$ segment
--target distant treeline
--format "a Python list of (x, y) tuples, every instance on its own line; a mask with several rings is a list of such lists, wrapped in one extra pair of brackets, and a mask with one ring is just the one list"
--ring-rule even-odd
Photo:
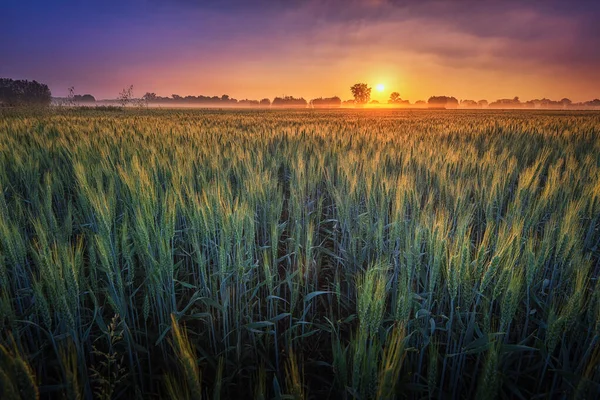
[[(149, 103), (166, 104), (198, 104), (218, 106), (243, 106), (266, 107), (270, 106), (279, 107), (306, 107), (309, 103), (303, 98), (296, 98), (292, 96), (276, 97), (272, 101), (266, 97), (260, 100), (252, 100), (248, 99), (238, 100), (227, 95), (217, 96), (206, 96), (202, 95), (196, 96), (181, 96), (174, 94), (170, 97), (164, 97), (158, 96), (154, 93), (146, 93), (141, 99)], [(334, 99), (338, 100), (338, 107), (342, 102), (337, 98), (326, 99), (318, 98), (310, 101), (320, 102), (329, 101), (332, 105), (336, 105)]]
[(272, 106), (277, 107), (298, 107), (305, 108), (308, 103), (304, 98), (296, 98), (292, 96), (285, 96), (283, 97), (275, 97), (272, 103)]
[(294, 107), (305, 108), (309, 106), (322, 107), (339, 107), (342, 100), (338, 97), (312, 99), (309, 103), (303, 97), (298, 98), (291, 96), (275, 97), (272, 101), (266, 97), (260, 100), (245, 99), (241, 100), (233, 98), (228, 95), (216, 96), (207, 96), (203, 95), (195, 96), (182, 96), (174, 94), (169, 97), (158, 96), (154, 93), (149, 92), (137, 100), (150, 104), (180, 104), (216, 106), (268, 107), (270, 106), (277, 107)]
[(335, 96), (334, 97), (328, 98), (319, 98), (313, 99), (310, 101), (310, 105), (314, 107), (340, 107), (342, 103), (341, 99), (339, 97)]
[[(158, 96), (154, 93), (148, 92), (139, 98), (133, 98), (133, 86), (122, 92), (117, 99), (107, 100), (100, 100), (102, 104), (112, 104), (145, 106), (162, 104), (167, 105), (200, 105), (216, 107), (255, 107), (328, 108), (361, 106), (365, 104), (380, 105), (379, 101), (370, 99), (370, 88), (365, 84), (353, 85), (353, 89), (358, 86), (364, 93), (354, 93), (355, 98), (343, 101), (337, 96), (326, 98), (321, 97), (312, 99), (308, 101), (301, 97), (297, 98), (292, 96), (275, 97), (272, 102), (268, 97), (258, 100), (245, 99), (241, 100), (233, 98), (226, 94), (221, 96), (189, 95), (184, 97), (174, 93), (169, 97)], [(600, 108), (600, 99), (576, 103), (567, 98), (556, 101), (545, 98), (541, 99), (535, 99), (523, 102), (517, 97), (510, 99), (499, 99), (490, 103), (484, 99), (476, 101), (467, 99), (460, 100), (451, 96), (432, 96), (427, 101), (421, 100), (412, 103), (407, 100), (403, 100), (398, 92), (392, 92), (387, 103), (387, 107), (422, 108), (486, 108), (499, 109), (503, 108), (546, 109), (567, 109)], [(81, 105), (92, 104), (98, 102), (92, 94), (74, 94), (74, 88), (69, 88), (69, 96), (62, 98), (52, 98), (50, 90), (47, 85), (33, 81), (0, 78), (0, 106), (40, 105), (45, 106), (49, 105), (53, 102), (58, 105)]]
[(6, 78), (0, 78), (0, 106), (11, 106), (32, 105), (47, 106), (50, 104), (52, 99), (50, 90), (47, 85), (36, 82), (38, 81), (18, 80), (14, 80)]
[(265, 98), (261, 100), (252, 100), (248, 99), (238, 100), (225, 94), (221, 96), (204, 96), (206, 95), (193, 96), (189, 95), (184, 97), (177, 94), (174, 94), (170, 97), (159, 96), (154, 93), (147, 92), (140, 100), (150, 103), (171, 104), (169, 103), (178, 104), (195, 104), (218, 105), (224, 105), (229, 106), (233, 105), (250, 106), (267, 106), (271, 105), (271, 101), (269, 99)]
[(92, 103), (96, 101), (95, 97), (89, 94), (85, 94), (83, 95), (74, 95), (73, 97), (73, 101), (80, 103)]
[(569, 108), (594, 107), (600, 107), (600, 99), (595, 99), (591, 101), (577, 103), (573, 103), (570, 99), (564, 98), (559, 101), (554, 101), (546, 98), (530, 100), (525, 102), (521, 102), (518, 97), (511, 99), (501, 99), (489, 104), (489, 108), (554, 108), (558, 109)]
[[(566, 109), (571, 108), (579, 108), (600, 107), (600, 99), (584, 102), (574, 103), (567, 97), (557, 102), (546, 98), (530, 100), (522, 103), (517, 96), (512, 99), (499, 99), (490, 103), (484, 99), (478, 101), (465, 99), (461, 100), (451, 96), (432, 96), (427, 101), (421, 100), (411, 103), (410, 101), (401, 99), (398, 93), (394, 91), (387, 102), (388, 106), (399, 107), (426, 108), (546, 108)], [(260, 100), (238, 100), (227, 95), (220, 96), (189, 96), (183, 97), (175, 94), (170, 97), (157, 96), (153, 93), (148, 93), (140, 99), (149, 103), (172, 104), (201, 104), (217, 106), (221, 105), (236, 106), (254, 106), (295, 107), (304, 108), (309, 107), (322, 108), (342, 107), (340, 106), (351, 107), (359, 104), (353, 99), (342, 101), (340, 97), (318, 98), (307, 101), (303, 97), (298, 98), (291, 96), (275, 97), (272, 102), (267, 98)], [(382, 104), (373, 99), (369, 104)]]
[(574, 103), (568, 98), (564, 98), (559, 101), (554, 101), (546, 98), (540, 99), (535, 99), (523, 102), (520, 101), (519, 97), (515, 97), (511, 99), (499, 99), (490, 103), (485, 99), (476, 101), (474, 100), (464, 100), (458, 101), (455, 97), (441, 96), (433, 96), (428, 99), (427, 104), (423, 101), (414, 104), (417, 105), (432, 107), (457, 108), (494, 108), (498, 109), (503, 108), (525, 108), (562, 109), (573, 108), (600, 107), (600, 99), (595, 99), (591, 101)]

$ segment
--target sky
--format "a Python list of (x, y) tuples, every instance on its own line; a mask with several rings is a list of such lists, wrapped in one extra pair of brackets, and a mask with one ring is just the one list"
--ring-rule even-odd
[(344, 100), (351, 98), (350, 85), (359, 82), (386, 86), (383, 92), (373, 92), (372, 98), (385, 102), (393, 90), (410, 101), (425, 100), (432, 95), (450, 95), (459, 99), (490, 100), (519, 96), (523, 100), (546, 97), (557, 100), (567, 97), (574, 101), (585, 101), (600, 97), (600, 1), (584, 0), (495, 1), (477, 0), (416, 1), (386, 0), (289, 0), (285, 1), (249, 0), (68, 0), (62, 1), (0, 0), (0, 77), (35, 80), (48, 84), (54, 96), (65, 96), (72, 85), (78, 94), (90, 93), (98, 99), (115, 98), (123, 87), (134, 84), (134, 96), (154, 91), (158, 95), (227, 95), (239, 99), (256, 99), (287, 95), (307, 98), (338, 96)]

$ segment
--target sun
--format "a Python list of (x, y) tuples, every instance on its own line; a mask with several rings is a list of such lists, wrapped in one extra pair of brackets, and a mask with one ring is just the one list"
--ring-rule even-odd
[(376, 86), (376, 90), (380, 92), (384, 91), (385, 87), (384, 85), (380, 83), (381, 84), (377, 84)]

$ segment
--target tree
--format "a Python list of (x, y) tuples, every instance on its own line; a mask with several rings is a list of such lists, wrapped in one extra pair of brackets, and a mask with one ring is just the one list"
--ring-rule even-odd
[(275, 97), (272, 103), (272, 106), (293, 107), (306, 107), (307, 105), (307, 101), (303, 98), (295, 98), (292, 96), (284, 96), (283, 98), (279, 97)]
[(237, 101), (237, 103), (238, 105), (243, 106), (256, 107), (260, 104), (258, 100), (244, 99)]
[[(512, 99), (500, 99), (493, 102), (488, 105), (489, 108), (514, 108), (521, 107), (524, 105), (520, 102), (519, 97), (515, 97)], [(534, 104), (537, 102), (535, 101), (531, 101), (530, 104)]]
[(117, 99), (122, 106), (125, 107), (133, 98), (133, 85), (128, 86), (130, 87), (125, 88), (120, 92), (118, 97)]
[(146, 92), (141, 98), (137, 104), (141, 107), (148, 107), (149, 102), (153, 102), (157, 101), (157, 97), (156, 93)]
[(147, 102), (157, 101), (157, 97), (156, 93), (146, 92), (142, 98), (143, 99)]
[(18, 80), (14, 80), (6, 78), (0, 78), (0, 104), (10, 106), (34, 105), (39, 106), (49, 106), (52, 100), (51, 93), (47, 85), (39, 83), (36, 81)]
[(64, 104), (67, 106), (71, 107), (75, 105), (75, 90), (74, 86), (72, 86), (68, 88), (68, 94), (66, 99), (65, 100)]
[(473, 100), (461, 100), (460, 105), (463, 107), (468, 107), (470, 108), (477, 107), (477, 102)]
[(456, 107), (460, 104), (456, 98), (447, 96), (433, 96), (428, 99), (428, 103), (430, 106), (439, 107)]
[(76, 87), (72, 86), (68, 88), (68, 93), (67, 97), (61, 100), (60, 105), (63, 106), (67, 106), (72, 107), (77, 105), (81, 103), (93, 103), (96, 101), (95, 97), (90, 94), (78, 95), (80, 94), (75, 94), (75, 88)]
[(96, 101), (95, 97), (90, 94), (86, 94), (82, 95), (75, 95), (74, 98), (75, 103), (92, 103)]
[(593, 99), (595, 100), (588, 101), (583, 104), (586, 106), (596, 107), (600, 106), (600, 99)]
[(350, 88), (353, 96), (354, 96), (354, 102), (357, 104), (365, 104), (369, 102), (372, 89), (365, 83), (357, 83)]
[(567, 98), (564, 98), (560, 100), (560, 103), (566, 108), (572, 105), (572, 101), (571, 100)]
[(393, 92), (390, 94), (390, 98), (388, 102), (389, 103), (396, 103), (400, 100), (400, 94), (397, 92)]
[(388, 104), (404, 105), (408, 105), (411, 103), (407, 100), (403, 100), (400, 98), (400, 94), (397, 92), (392, 92), (390, 95), (390, 99), (388, 100)]
[(262, 98), (264, 99), (261, 99), (259, 104), (261, 105), (259, 106), (270, 106), (271, 104), (271, 103), (270, 99), (266, 98)]
[(485, 107), (488, 106), (488, 101), (484, 99), (480, 100), (476, 103), (481, 107)]
[(340, 107), (342, 102), (340, 98), (336, 96), (329, 98), (320, 98), (312, 99), (309, 104), (313, 107)]

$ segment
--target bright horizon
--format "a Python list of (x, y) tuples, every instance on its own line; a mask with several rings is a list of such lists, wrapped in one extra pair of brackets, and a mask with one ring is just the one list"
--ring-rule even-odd
[[(74, 86), (77, 94), (90, 93), (98, 99), (114, 99), (125, 86), (133, 85), (136, 98), (149, 91), (168, 98), (171, 94), (220, 96), (225, 94), (238, 99), (257, 99), (288, 95), (307, 99), (338, 96), (343, 100), (351, 99), (350, 86), (363, 81), (373, 88), (371, 98), (385, 103), (393, 91), (412, 103), (437, 95), (453, 96), (458, 99), (485, 100), (519, 97), (524, 100), (547, 98), (558, 100), (566, 97), (577, 103), (600, 97), (600, 27), (596, 22), (600, 13), (600, 6), (587, 1), (572, 2), (552, 1), (536, 4), (509, 1), (498, 4), (468, 1), (463, 2), (372, 0), (291, 1), (279, 6), (266, 1), (243, 2), (235, 0), (211, 1), (195, 4), (190, 1), (135, 0), (125, 5), (112, 0), (92, 5), (69, 0), (53, 5), (38, 1), (24, 2), (9, 0), (0, 7), (0, 34), (11, 39), (0, 42), (0, 53), (6, 56), (0, 66), (0, 77), (35, 80), (48, 84), (55, 97), (66, 96), (68, 87)], [(384, 85), (383, 91), (375, 90), (378, 84)]]

